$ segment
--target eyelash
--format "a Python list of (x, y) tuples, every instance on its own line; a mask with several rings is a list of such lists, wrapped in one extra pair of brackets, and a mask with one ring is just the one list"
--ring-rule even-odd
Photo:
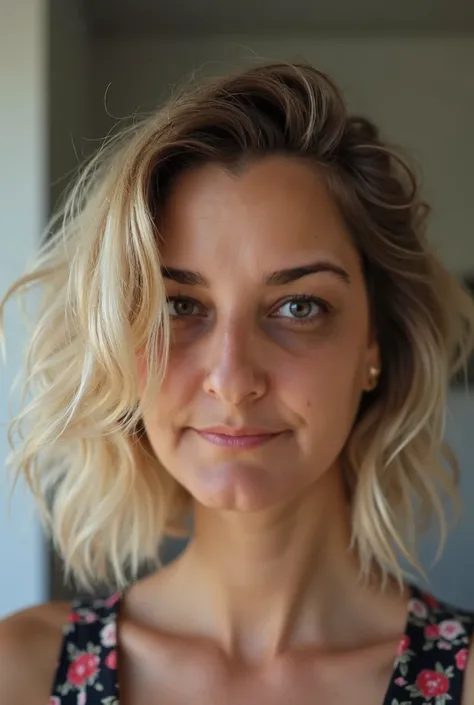
[[(295, 302), (310, 303), (316, 304), (321, 310), (323, 316), (326, 316), (332, 312), (333, 308), (328, 302), (319, 298), (313, 296), (302, 294), (294, 294), (281, 301), (275, 309), (277, 311), (287, 304)], [(193, 304), (199, 307), (200, 303), (189, 297), (179, 295), (167, 297), (167, 303), (181, 301), (185, 301)], [(298, 325), (308, 325), (315, 322), (314, 321), (321, 316), (318, 315), (300, 319), (296, 317), (288, 319), (290, 320)], [(173, 317), (178, 319), (191, 318), (194, 316), (180, 316), (178, 315)], [(279, 316), (270, 316), (276, 318)]]

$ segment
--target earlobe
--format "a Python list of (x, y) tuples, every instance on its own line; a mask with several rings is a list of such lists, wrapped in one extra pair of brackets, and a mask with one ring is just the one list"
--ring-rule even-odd
[(381, 372), (379, 368), (375, 366), (370, 366), (368, 374), (368, 391), (371, 391), (377, 387), (379, 379), (380, 373)]
[(366, 368), (365, 376), (366, 381), (364, 387), (365, 391), (371, 391), (375, 389), (379, 382), (381, 371), (380, 350), (377, 339), (373, 339), (370, 344), (367, 350), (366, 363), (367, 367)]

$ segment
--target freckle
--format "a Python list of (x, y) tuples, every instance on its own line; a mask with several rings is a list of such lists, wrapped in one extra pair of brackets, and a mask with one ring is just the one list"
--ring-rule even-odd
[(307, 407), (310, 408), (311, 406), (311, 400), (308, 399), (307, 402)]

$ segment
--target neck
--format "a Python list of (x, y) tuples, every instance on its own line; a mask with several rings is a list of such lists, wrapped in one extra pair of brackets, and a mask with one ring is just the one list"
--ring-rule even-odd
[(193, 541), (179, 563), (193, 585), (193, 605), (199, 604), (203, 622), (209, 635), (218, 640), (224, 650), (230, 653), (245, 653), (246, 657), (264, 661), (293, 646), (308, 644), (338, 642), (338, 637), (347, 634), (347, 610), (357, 613), (357, 604), (364, 589), (358, 581), (358, 563), (349, 550), (350, 536), (350, 517), (341, 473), (335, 470), (328, 473), (301, 497), (283, 507), (260, 513), (220, 512), (197, 505), (195, 509), (195, 532)]

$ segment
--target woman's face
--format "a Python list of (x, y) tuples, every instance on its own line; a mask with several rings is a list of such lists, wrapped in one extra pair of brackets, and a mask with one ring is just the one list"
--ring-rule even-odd
[[(172, 330), (169, 364), (164, 382), (144, 411), (144, 423), (151, 444), (162, 464), (201, 504), (209, 507), (247, 511), (267, 508), (293, 499), (335, 466), (349, 434), (363, 392), (370, 388), (370, 366), (378, 366), (378, 348), (371, 335), (367, 294), (359, 257), (336, 207), (315, 169), (293, 158), (280, 156), (257, 161), (238, 175), (230, 175), (217, 165), (208, 165), (182, 175), (172, 189), (163, 216), (162, 258)], [(142, 383), (147, 371), (141, 366)]]

